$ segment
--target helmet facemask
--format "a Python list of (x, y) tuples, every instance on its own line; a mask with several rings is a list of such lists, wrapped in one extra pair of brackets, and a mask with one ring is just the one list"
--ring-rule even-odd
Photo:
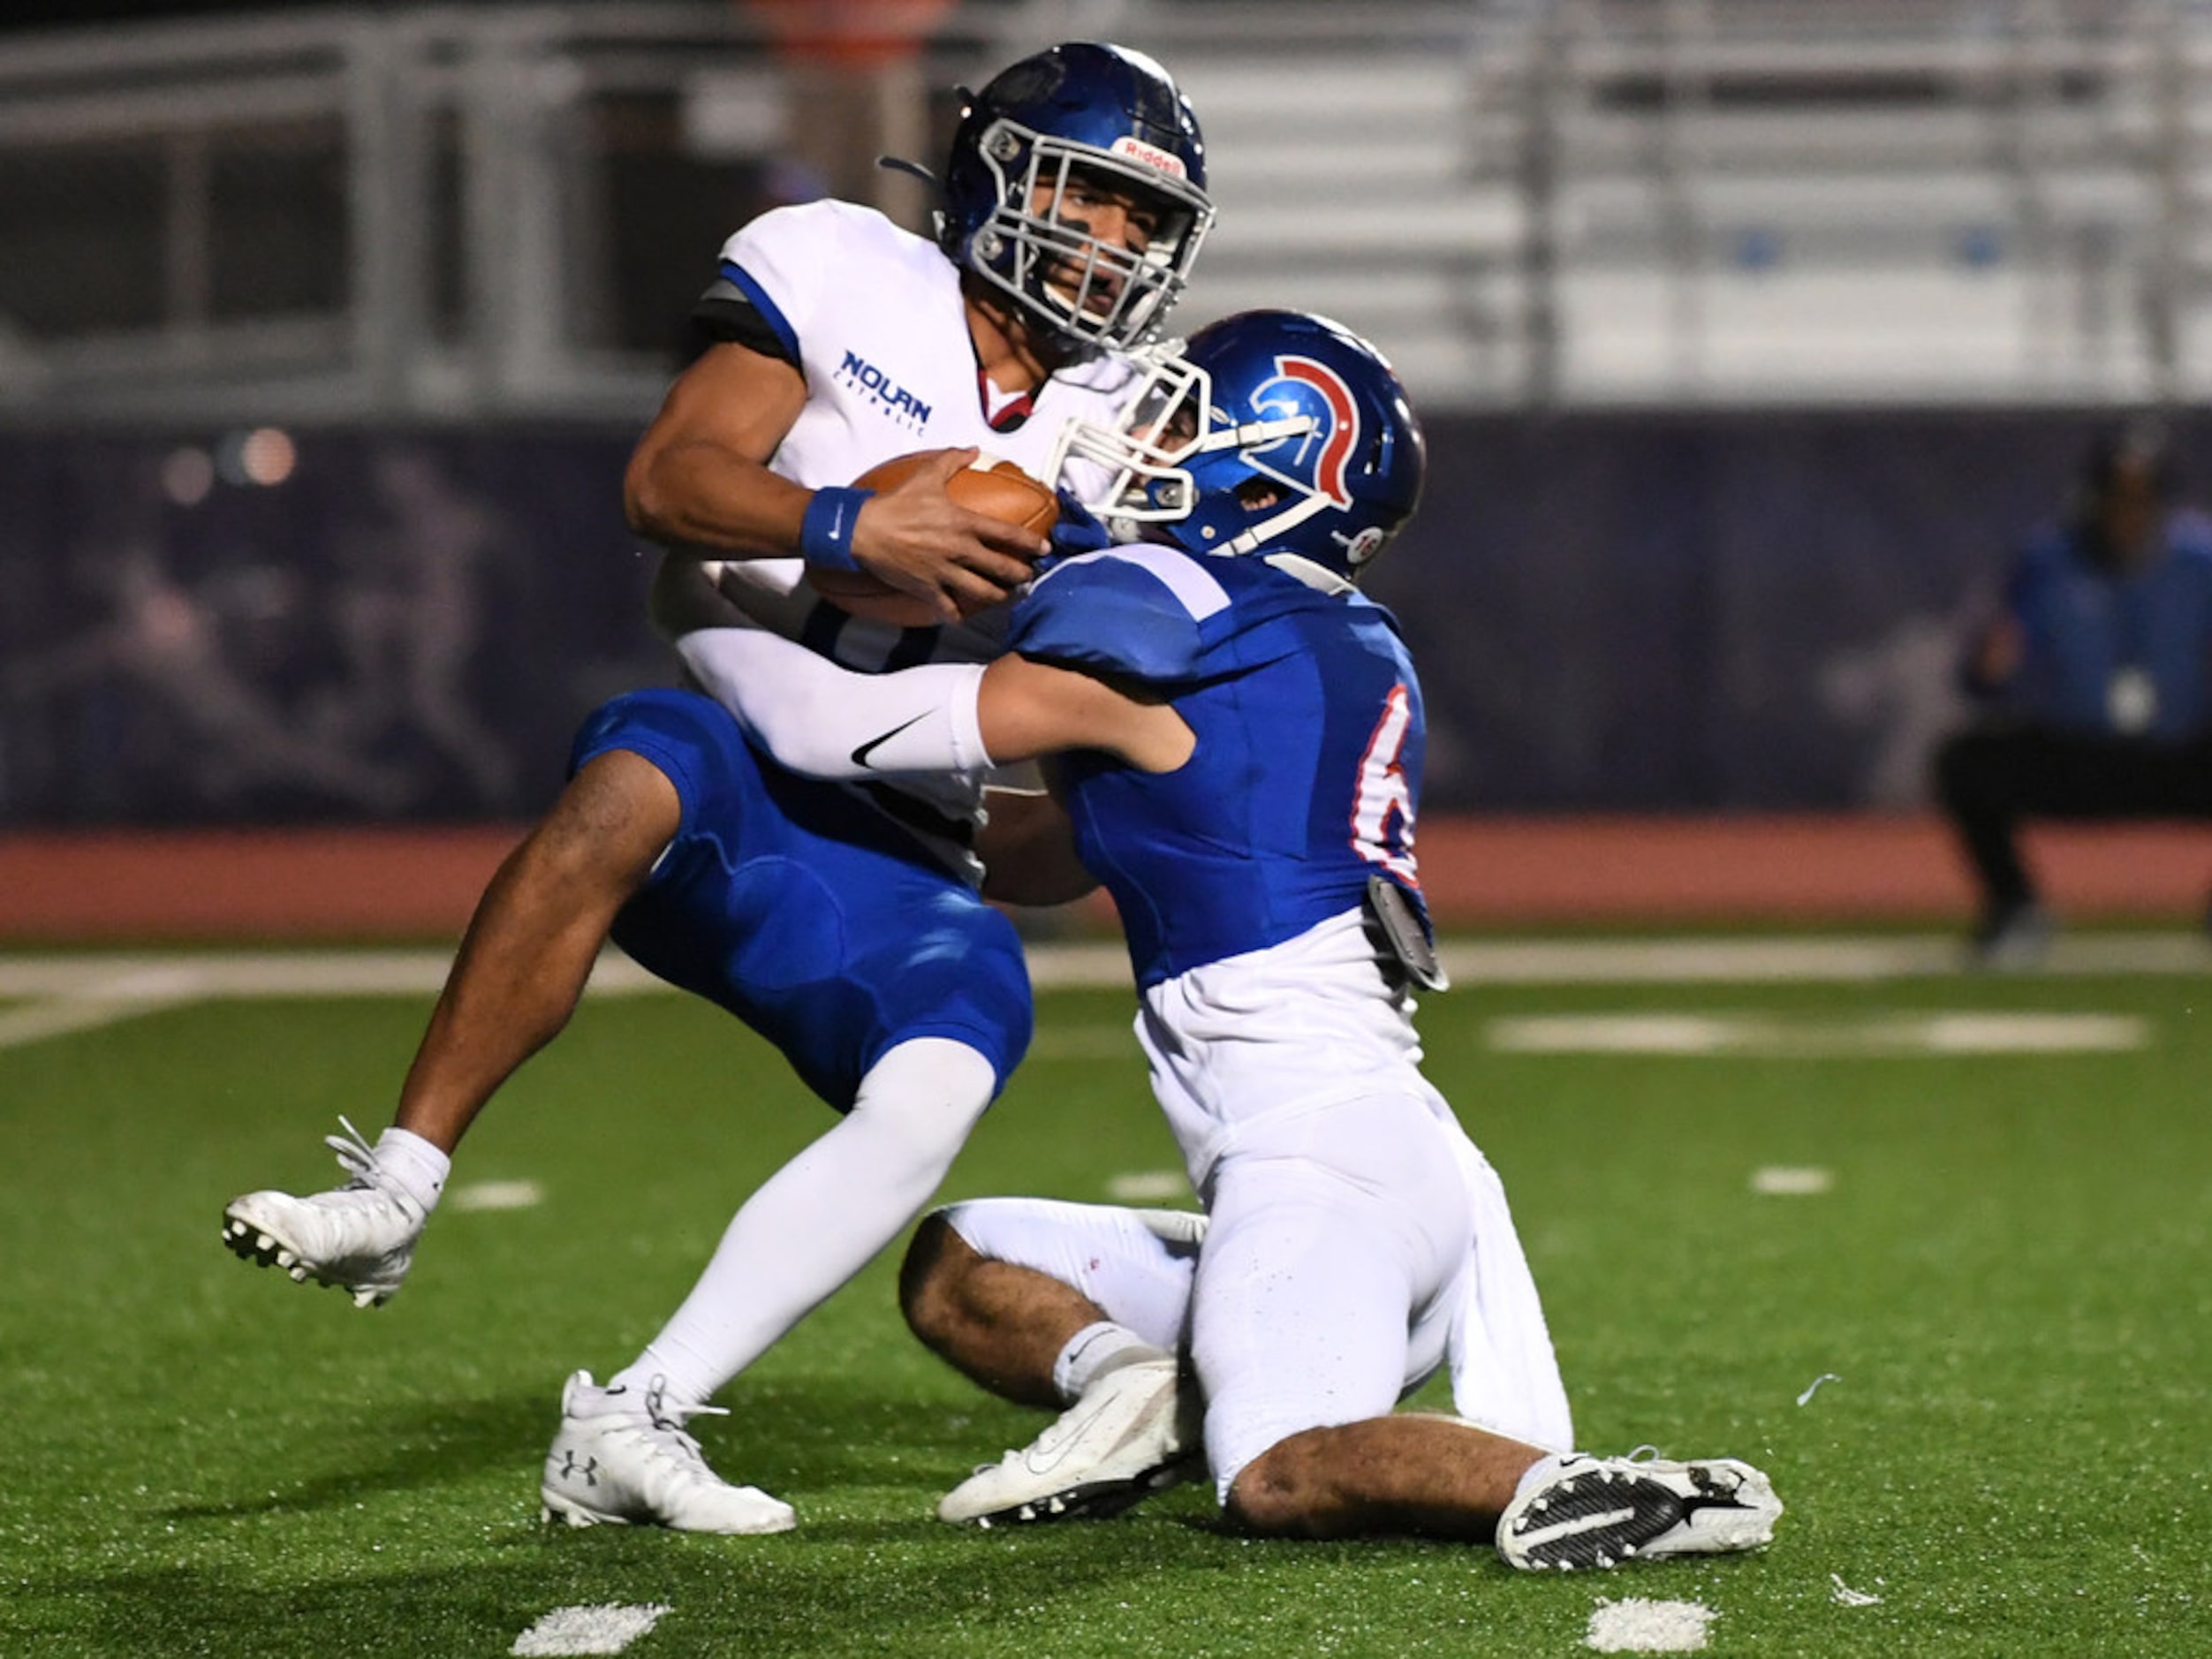
[[(1318, 424), (1310, 415), (1294, 414), (1238, 423), (1214, 402), (1209, 372), (1166, 348), (1152, 352), (1146, 377), (1115, 426), (1073, 420), (1064, 429), (1053, 458), (1054, 466), (1072, 457), (1106, 469), (1107, 482), (1081, 504), (1103, 521), (1118, 542), (1143, 540), (1147, 526), (1172, 526), (1170, 539), (1191, 550), (1234, 556), (1253, 553), (1336, 503), (1261, 458), (1280, 445), (1310, 436)], [(1255, 508), (1250, 486), (1263, 482), (1276, 499)]]
[[(1213, 214), (1204, 193), (1164, 170), (1154, 158), (1165, 155), (1130, 139), (1118, 140), (1114, 151), (1058, 138), (1002, 117), (981, 133), (977, 152), (994, 185), (997, 206), (968, 241), (966, 269), (1005, 293), (1054, 332), (1093, 346), (1127, 350), (1152, 339), (1180, 292)], [(1079, 176), (1115, 193), (1125, 193), (1155, 210), (1157, 221), (1141, 252), (1101, 242), (1087, 228), (1082, 206), (1070, 201), (1070, 185)]]

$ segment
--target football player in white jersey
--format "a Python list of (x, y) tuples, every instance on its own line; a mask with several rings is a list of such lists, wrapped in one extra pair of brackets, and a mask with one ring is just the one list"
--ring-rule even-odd
[[(383, 1137), (331, 1137), (349, 1184), (310, 1197), (257, 1191), (226, 1207), (223, 1238), (238, 1255), (381, 1304), (398, 1289), (461, 1136), (506, 1077), (562, 1028), (607, 938), (658, 974), (717, 1003), (770, 1039), (843, 1120), (746, 1200), (694, 1290), (640, 1355), (602, 1384), (574, 1373), (541, 1483), (548, 1518), (726, 1533), (776, 1532), (795, 1524), (789, 1504), (715, 1475), (684, 1426), (713, 1395), (917, 1216), (1027, 1044), (1032, 1011), (1019, 937), (974, 890), (973, 788), (799, 779), (757, 756), (728, 714), (698, 692), (669, 688), (620, 696), (588, 717), (572, 748), (570, 784), (487, 888)], [(625, 489), (635, 526), (674, 549), (659, 595), (663, 613), (767, 628), (868, 670), (989, 654), (989, 629), (948, 626), (1026, 579), (1042, 543), (954, 506), (943, 482), (981, 443), (1042, 472), (1063, 420), (1117, 411), (1138, 380), (1122, 349), (1148, 339), (1177, 293), (1210, 216), (1196, 118), (1159, 65), (1118, 47), (1072, 42), (1021, 60), (973, 96), (951, 144), (937, 242), (908, 236), (870, 211), (831, 201), (771, 212), (732, 239), (699, 314), (719, 340), (680, 375), (634, 453)], [(873, 573), (928, 606), (923, 627), (852, 616), (814, 597), (802, 578), (814, 567)], [(942, 463), (878, 497), (851, 484), (873, 464), (934, 447)]]
[[(1420, 686), (1393, 621), (1353, 583), (1414, 507), (1424, 464), (1420, 430), (1391, 369), (1363, 340), (1307, 314), (1259, 311), (1210, 324), (1159, 367), (1123, 429), (1077, 435), (1117, 469), (1099, 509), (1163, 538), (1061, 561), (1015, 604), (1005, 655), (988, 666), (936, 665), (862, 680), (770, 638), (710, 629), (681, 643), (694, 670), (787, 766), (823, 777), (1054, 757), (1070, 856), (1099, 877), (1123, 918), (1140, 996), (1137, 1033), (1206, 1217), (1167, 1217), (1014, 1201), (958, 1206), (924, 1225), (904, 1279), (908, 1315), (924, 1338), (987, 1387), (1068, 1411), (1032, 1445), (980, 1472), (940, 1505), (948, 1520), (1021, 1521), (1112, 1510), (1152, 1490), (1201, 1443), (1228, 1514), (1254, 1531), (1300, 1537), (1419, 1531), (1485, 1542), (1517, 1567), (1607, 1567), (1632, 1557), (1746, 1549), (1768, 1541), (1780, 1508), (1763, 1473), (1732, 1459), (1677, 1463), (1581, 1456), (1537, 1294), (1497, 1178), (1420, 1069), (1411, 989), (1439, 984), (1413, 848), (1424, 745)], [(1400, 1396), (1449, 1365), (1457, 1416), (1392, 1412)]]

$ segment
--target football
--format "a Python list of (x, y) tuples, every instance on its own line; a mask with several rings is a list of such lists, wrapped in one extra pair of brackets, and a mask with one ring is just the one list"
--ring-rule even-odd
[[(1049, 533), (1060, 513), (1054, 489), (1010, 460), (983, 453), (948, 481), (947, 493), (954, 503), (972, 511), (1045, 535)], [(867, 572), (809, 568), (806, 580), (813, 590), (850, 613), (904, 626), (928, 626), (941, 619), (925, 601), (895, 588)], [(855, 486), (882, 493), (894, 489), (943, 452), (932, 451), (898, 457), (873, 467), (854, 481)]]

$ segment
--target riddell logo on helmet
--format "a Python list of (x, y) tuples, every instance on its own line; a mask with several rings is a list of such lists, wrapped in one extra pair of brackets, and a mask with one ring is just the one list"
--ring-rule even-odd
[(1186, 178), (1187, 170), (1184, 162), (1174, 154), (1147, 144), (1131, 136), (1124, 135), (1116, 139), (1110, 147), (1111, 153), (1133, 159), (1179, 180)]

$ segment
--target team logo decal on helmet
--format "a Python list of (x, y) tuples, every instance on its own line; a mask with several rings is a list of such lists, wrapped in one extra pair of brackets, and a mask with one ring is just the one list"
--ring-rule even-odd
[(1348, 586), (1380, 553), (1417, 504), (1425, 469), (1425, 444), (1418, 421), (1393, 369), (1371, 345), (1322, 316), (1291, 311), (1254, 311), (1227, 317), (1200, 330), (1179, 350), (1155, 348), (1144, 381), (1117, 426), (1071, 423), (1054, 462), (1078, 461), (1102, 468), (1102, 484), (1080, 491), (1082, 501), (1125, 540), (1150, 535), (1198, 553), (1261, 556), (1321, 586)]
[[(1281, 420), (1307, 416), (1306, 429), (1281, 442), (1293, 447), (1285, 481), (1307, 485), (1341, 509), (1352, 504), (1346, 467), (1356, 446), (1360, 426), (1357, 403), (1346, 382), (1326, 365), (1309, 357), (1283, 356), (1276, 358), (1277, 375), (1255, 390), (1249, 399), (1253, 406)], [(1254, 466), (1262, 472), (1273, 471), (1265, 459), (1282, 445), (1248, 451)]]

